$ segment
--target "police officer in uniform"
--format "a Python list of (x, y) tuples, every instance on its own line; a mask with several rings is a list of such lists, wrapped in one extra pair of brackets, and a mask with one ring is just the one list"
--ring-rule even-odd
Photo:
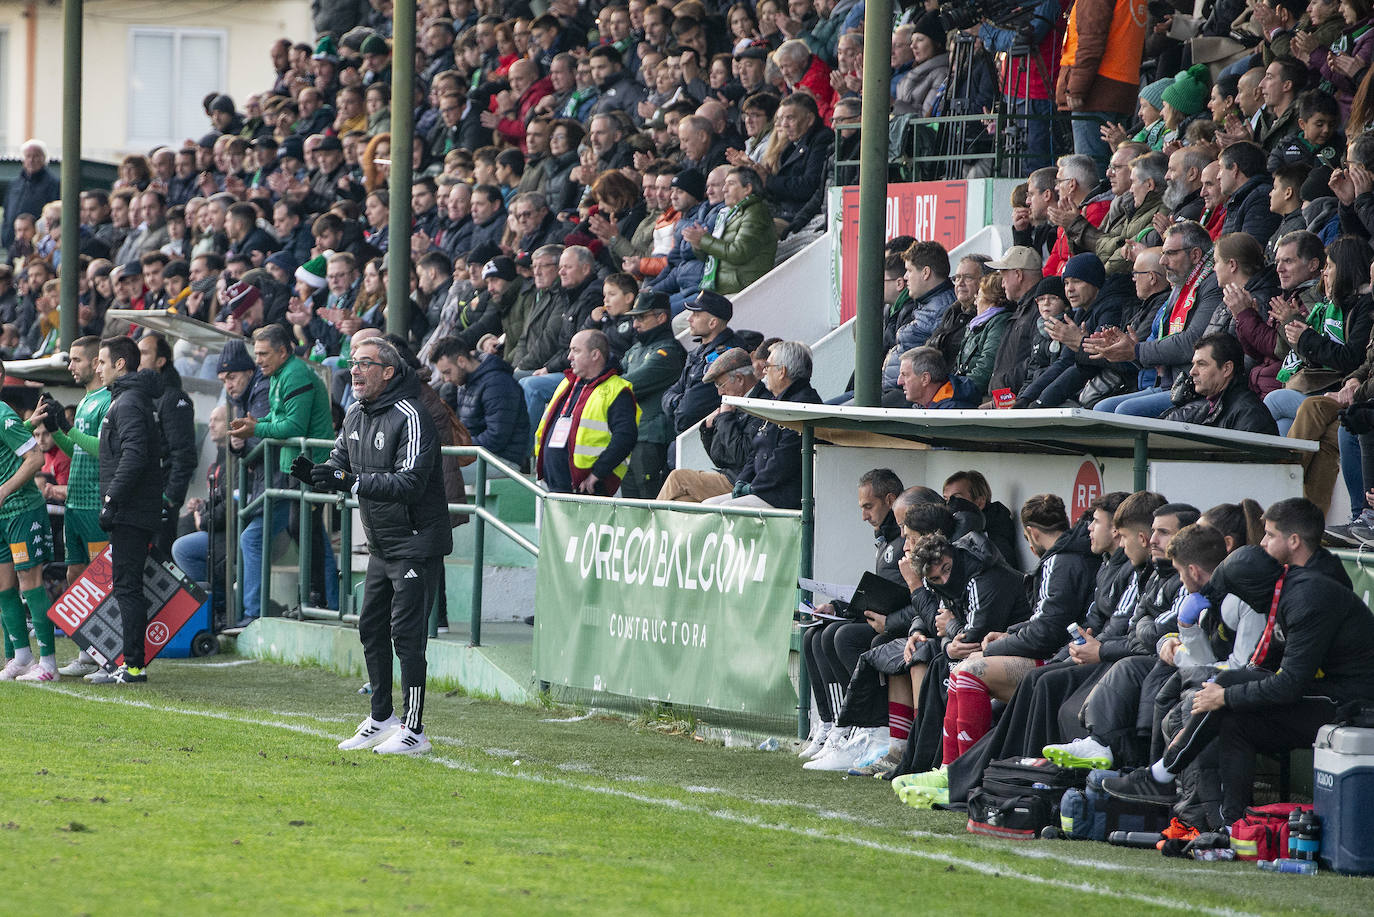
[(672, 328), (669, 296), (661, 292), (646, 290), (640, 293), (634, 308), (624, 316), (633, 322), (635, 341), (624, 356), (624, 377), (631, 385), (642, 411), (636, 445), (630, 456), (629, 469), (622, 485), (622, 493), (625, 497), (648, 499), (657, 496), (666, 475), (667, 448), (674, 436), (672, 420), (665, 414), (662, 406), (663, 394), (681, 375), (687, 359), (686, 351), (675, 339)]

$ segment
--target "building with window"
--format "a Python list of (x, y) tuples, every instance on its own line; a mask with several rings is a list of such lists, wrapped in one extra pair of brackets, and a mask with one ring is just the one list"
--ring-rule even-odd
[[(86, 0), (84, 17), (83, 158), (115, 161), (129, 152), (147, 152), (160, 145), (181, 146), (185, 140), (199, 138), (211, 128), (200, 103), (212, 91), (228, 92), (240, 105), (247, 96), (270, 86), (273, 79), (269, 48), (278, 37), (314, 44), (309, 0), (177, 0), (160, 4), (145, 0)], [(56, 155), (61, 139), (63, 25), (61, 1), (19, 2), (0, 2), (0, 155), (13, 155), (28, 136), (43, 139)]]

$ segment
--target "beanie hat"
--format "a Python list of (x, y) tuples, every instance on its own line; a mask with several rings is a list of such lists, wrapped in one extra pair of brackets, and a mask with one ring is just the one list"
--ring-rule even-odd
[(1060, 275), (1050, 275), (1042, 278), (1031, 293), (1032, 302), (1045, 295), (1050, 295), (1066, 301), (1063, 279)]
[(1334, 196), (1328, 184), (1333, 173), (1329, 166), (1318, 165), (1311, 171), (1301, 187), (1300, 192), (1301, 199), (1305, 204), (1319, 199)]
[(1065, 279), (1078, 279), (1100, 289), (1105, 281), (1105, 270), (1102, 262), (1095, 253), (1085, 252), (1072, 256), (1066, 264), (1061, 276)]
[(323, 288), (326, 284), (325, 274), (326, 274), (327, 257), (333, 255), (332, 250), (311, 258), (297, 269), (294, 274), (296, 280), (304, 283), (316, 290)]
[(252, 372), (256, 367), (252, 358), (249, 354), (244, 341), (233, 339), (226, 342), (221, 352), (217, 369), (219, 373), (246, 371)]
[(298, 266), (289, 252), (283, 250), (273, 253), (266, 258), (264, 264), (278, 266), (287, 276), (294, 276), (295, 271)]
[(1162, 108), (1165, 89), (1174, 84), (1173, 78), (1164, 78), (1151, 82), (1140, 90), (1140, 98), (1146, 101), (1157, 110)]
[(338, 59), (337, 47), (333, 38), (329, 35), (325, 35), (320, 38), (311, 59), (318, 60), (322, 60), (337, 63)]
[(927, 12), (915, 21), (913, 27), (915, 32), (927, 36), (935, 46), (937, 51), (945, 51), (948, 33), (942, 25), (937, 14)]
[(373, 34), (366, 37), (361, 44), (360, 49), (361, 53), (365, 55), (374, 54), (383, 55), (388, 54), (390, 50), (385, 40), (376, 34)]
[(689, 194), (698, 201), (706, 199), (705, 178), (700, 171), (694, 168), (689, 168), (678, 173), (671, 181), (671, 186), (682, 190)]
[(1207, 64), (1197, 64), (1176, 75), (1172, 85), (1164, 89), (1162, 98), (1184, 117), (1190, 117), (1199, 113), (1205, 108), (1210, 92), (1209, 69)]
[(209, 106), (210, 112), (222, 112), (231, 114), (235, 114), (235, 105), (232, 97), (226, 94), (219, 94), (214, 97)]

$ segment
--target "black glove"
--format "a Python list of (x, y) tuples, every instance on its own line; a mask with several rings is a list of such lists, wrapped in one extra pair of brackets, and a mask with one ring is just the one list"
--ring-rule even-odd
[(332, 490), (342, 492), (350, 492), (357, 480), (357, 476), (343, 470), (327, 464), (319, 464), (312, 467), (310, 476), (311, 482), (317, 490)]
[(98, 521), (101, 528), (106, 531), (111, 531), (115, 522), (115, 510), (108, 495), (104, 499), (100, 509)]
[(312, 484), (312, 473), (315, 466), (303, 453), (299, 453), (292, 462), (289, 469), (291, 475), (303, 483), (308, 484)]
[(46, 411), (42, 422), (44, 427), (51, 433), (61, 432), (65, 433), (71, 430), (72, 425), (67, 416), (64, 406), (45, 392), (40, 401), (46, 405)]

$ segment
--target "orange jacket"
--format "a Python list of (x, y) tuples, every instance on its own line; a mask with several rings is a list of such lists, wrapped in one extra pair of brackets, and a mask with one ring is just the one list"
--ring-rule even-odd
[(1070, 95), (1082, 100), (1079, 110), (1129, 113), (1135, 110), (1138, 99), (1140, 68), (1148, 20), (1147, 0), (1077, 0), (1071, 10), (1062, 52), (1056, 99), (1061, 108), (1067, 109), (1067, 99)]

